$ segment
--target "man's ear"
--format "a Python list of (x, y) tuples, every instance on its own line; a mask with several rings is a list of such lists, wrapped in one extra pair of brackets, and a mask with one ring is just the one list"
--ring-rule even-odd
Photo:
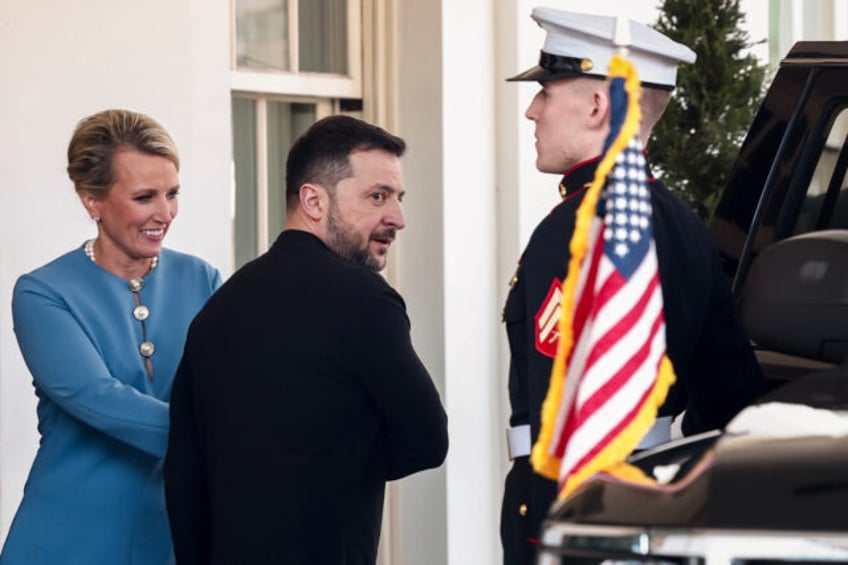
[[(607, 126), (609, 122), (610, 103), (608, 91), (600, 88), (595, 88), (592, 94), (592, 110), (590, 114), (589, 121), (590, 125), (595, 128), (602, 128)], [(604, 85), (608, 84), (606, 81)]]
[(299, 194), (300, 205), (304, 213), (311, 219), (317, 222), (325, 215), (328, 208), (329, 195), (325, 189), (319, 185), (307, 183), (300, 187)]

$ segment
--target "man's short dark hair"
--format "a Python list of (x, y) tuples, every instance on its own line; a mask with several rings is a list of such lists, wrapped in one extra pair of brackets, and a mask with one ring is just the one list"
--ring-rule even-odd
[(403, 155), (406, 147), (405, 141), (381, 128), (350, 116), (339, 115), (325, 118), (316, 122), (296, 140), (289, 152), (286, 165), (286, 187), (287, 207), (292, 208), (297, 206), (300, 187), (305, 183), (319, 184), (332, 194), (338, 182), (353, 175), (349, 159), (350, 154), (360, 151), (381, 150), (399, 157)]

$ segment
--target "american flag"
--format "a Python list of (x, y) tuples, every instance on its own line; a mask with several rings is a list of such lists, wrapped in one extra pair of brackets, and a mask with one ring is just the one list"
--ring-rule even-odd
[(638, 134), (638, 79), (631, 64), (617, 56), (611, 65), (611, 133), (594, 182), (581, 204), (571, 245), (572, 258), (563, 291), (560, 339), (542, 416), (542, 429), (532, 454), (535, 470), (559, 482), (561, 498), (567, 495), (596, 472), (631, 475), (622, 464), (652, 424), (674, 378), (666, 353), (663, 302), (651, 222), (652, 216), (646, 164)]

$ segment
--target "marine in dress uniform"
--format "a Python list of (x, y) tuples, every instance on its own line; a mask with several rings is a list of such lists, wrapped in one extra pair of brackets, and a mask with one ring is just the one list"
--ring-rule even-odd
[[(653, 223), (665, 309), (668, 354), (678, 378), (660, 411), (657, 423), (639, 447), (647, 447), (669, 439), (670, 418), (685, 411), (681, 430), (687, 435), (721, 427), (765, 390), (765, 382), (748, 340), (735, 315), (734, 300), (720, 266), (718, 253), (704, 223), (649, 173), (653, 211)], [(557, 483), (533, 472), (528, 455), (539, 433), (541, 408), (547, 392), (553, 359), (556, 354), (561, 286), (567, 274), (570, 240), (573, 233), (576, 212), (594, 175), (600, 156), (577, 164), (564, 173), (559, 189), (563, 200), (537, 226), (522, 255), (512, 280), (503, 313), (510, 348), (509, 391), (511, 410), (508, 444), (513, 466), (506, 479), (501, 524), (505, 564), (532, 563), (542, 520), (556, 497)], [(548, 32), (539, 65), (509, 80), (543, 81), (582, 76), (604, 77), (603, 71), (616, 49), (612, 42), (615, 19), (536, 8), (532, 17)], [(693, 52), (640, 23), (630, 22), (632, 39), (631, 56), (644, 86), (671, 90), (675, 85), (677, 62), (695, 60)]]

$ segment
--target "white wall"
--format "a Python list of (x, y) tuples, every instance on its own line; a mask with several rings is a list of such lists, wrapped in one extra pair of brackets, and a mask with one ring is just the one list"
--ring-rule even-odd
[(85, 2), (0, 0), (0, 212), (0, 374), (0, 541), (4, 540), (37, 444), (35, 400), (28, 373), (19, 354), (12, 330), (10, 299), (16, 277), (79, 245), (96, 231), (85, 214), (64, 171), (68, 139), (78, 119), (94, 112), (115, 106), (149, 113), (169, 130), (181, 151), (181, 210), (165, 245), (201, 256), (229, 275), (231, 263), (229, 176), (230, 138), (228, 53), (229, 15), (227, 0), (89, 0)]

